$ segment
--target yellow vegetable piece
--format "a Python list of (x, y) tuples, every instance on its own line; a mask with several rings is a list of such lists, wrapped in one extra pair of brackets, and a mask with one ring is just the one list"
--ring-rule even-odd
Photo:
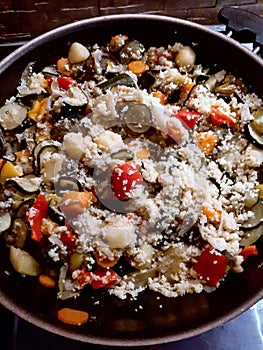
[(260, 198), (262, 201), (263, 197), (263, 184), (259, 184), (254, 187), (257, 189), (259, 189)]
[(33, 107), (28, 113), (29, 118), (35, 121), (36, 122), (40, 121), (43, 117), (46, 111), (47, 104), (48, 100), (48, 98), (44, 98), (43, 100), (39, 101), (38, 100), (35, 102)]
[(213, 224), (218, 224), (220, 223), (222, 214), (221, 211), (214, 209), (209, 208), (207, 207), (203, 207), (202, 209), (202, 213), (206, 216), (209, 222)]
[(210, 132), (201, 132), (196, 134), (195, 139), (199, 147), (204, 154), (207, 155), (211, 154), (218, 141), (218, 137)]
[(6, 161), (4, 165), (2, 167), (0, 175), (0, 181), (3, 185), (7, 179), (19, 176), (21, 175), (16, 167), (10, 161)]

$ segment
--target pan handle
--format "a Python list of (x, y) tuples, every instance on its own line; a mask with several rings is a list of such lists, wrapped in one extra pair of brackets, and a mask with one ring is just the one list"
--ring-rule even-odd
[(263, 47), (263, 30), (262, 32), (263, 24), (263, 17), (237, 7), (225, 7), (220, 10), (218, 16), (219, 20), (225, 24), (228, 31), (232, 31), (232, 37), (237, 40), (243, 43), (248, 42), (253, 42), (255, 47), (259, 47), (262, 51)]

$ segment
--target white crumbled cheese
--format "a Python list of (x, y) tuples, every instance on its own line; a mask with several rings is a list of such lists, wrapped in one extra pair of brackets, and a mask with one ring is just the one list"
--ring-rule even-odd
[(33, 94), (40, 94), (46, 92), (45, 88), (46, 82), (44, 75), (41, 73), (32, 73), (29, 77), (27, 81), (23, 82), (22, 83), (17, 89), (21, 97)]
[(84, 153), (85, 149), (85, 144), (83, 135), (79, 132), (78, 133), (70, 132), (65, 135), (63, 140), (62, 149), (66, 151), (67, 154), (77, 160), (81, 159)]
[(108, 222), (103, 226), (102, 231), (103, 238), (105, 239), (108, 245), (112, 248), (117, 248), (122, 249), (135, 244), (136, 240), (136, 236), (134, 228), (131, 222), (124, 216), (119, 216), (112, 221)]
[(125, 148), (121, 135), (118, 134), (109, 130), (105, 130), (97, 136), (94, 140), (100, 149), (106, 152), (113, 152), (113, 151), (121, 148)]
[[(58, 179), (64, 175), (78, 181), (82, 192), (93, 193), (92, 198), (82, 213), (78, 211), (78, 199), (65, 201), (65, 205), (74, 202), (77, 216), (67, 217), (66, 226), (55, 224), (50, 218), (42, 220), (42, 230), (47, 239), (49, 247), (47, 254), (55, 262), (63, 262), (58, 280), (59, 290), (58, 297), (62, 299), (77, 297), (82, 288), (79, 278), (84, 269), (88, 269), (87, 279), (99, 280), (106, 285), (111, 273), (108, 268), (103, 278), (94, 272), (94, 265), (113, 264), (121, 257), (126, 259), (135, 271), (118, 278), (117, 284), (109, 289), (109, 293), (123, 299), (130, 297), (135, 300), (140, 292), (148, 288), (170, 298), (215, 289), (208, 285), (209, 275), (205, 280), (195, 271), (194, 266), (203, 250), (210, 246), (214, 254), (230, 257), (229, 269), (238, 273), (243, 272), (242, 239), (246, 233), (241, 228), (249, 219), (254, 218), (253, 205), (258, 199), (259, 193), (255, 186), (259, 184), (258, 172), (263, 162), (263, 152), (250, 144), (244, 135), (244, 125), (252, 120), (257, 110), (262, 108), (263, 101), (253, 93), (244, 93), (238, 87), (235, 96), (228, 96), (228, 103), (209, 84), (197, 83), (196, 77), (210, 73), (199, 64), (189, 71), (176, 65), (176, 53), (183, 47), (180, 42), (168, 47), (150, 48), (142, 58), (146, 62), (155, 62), (154, 80), (150, 89), (141, 89), (142, 80), (128, 68), (127, 64), (118, 63), (97, 44), (89, 50), (75, 42), (69, 50), (70, 65), (66, 64), (67, 73), (74, 78), (67, 88), (62, 88), (56, 75), (52, 75), (52, 82), (46, 80), (43, 73), (33, 73), (23, 80), (18, 88), (19, 103), (23, 103), (21, 97), (34, 94), (39, 102), (43, 95), (48, 96), (44, 118), (16, 134), (16, 143), (25, 144), (31, 154), (12, 161), (21, 176), (32, 174), (34, 168), (40, 165), (35, 149), (36, 138), (42, 139), (41, 144), (43, 148), (52, 144), (56, 147), (41, 154), (41, 164), (40, 175), (31, 182), (46, 191), (48, 200), (57, 201), (58, 211), (62, 199), (57, 186)], [(148, 108), (151, 128), (144, 134), (136, 134), (126, 123), (125, 116), (131, 105), (142, 104)], [(134, 87), (119, 84), (103, 90), (99, 83), (108, 80), (107, 73), (126, 74), (134, 81)], [(3, 186), (2, 196), (7, 200), (0, 202), (1, 213), (5, 212), (21, 201), (21, 195)], [(204, 132), (209, 136), (215, 135), (217, 142), (209, 155), (202, 151), (201, 145), (195, 142), (196, 136)], [(211, 116), (213, 108), (233, 119), (237, 124), (234, 128), (214, 125)], [(177, 114), (181, 110), (198, 112), (201, 116), (192, 130), (183, 123)], [(209, 77), (210, 83), (223, 84), (229, 73), (220, 71)], [(113, 170), (118, 180), (122, 179), (122, 189), (126, 196), (125, 200), (119, 200), (113, 179)], [(79, 266), (72, 272), (72, 252), (79, 256)], [(27, 213), (30, 224), (38, 210), (33, 207)], [(5, 156), (11, 158), (14, 154), (12, 146), (8, 142)], [(128, 161), (131, 167), (128, 173), (117, 166)], [(67, 245), (70, 235), (71, 229), (74, 236), (74, 248)], [(153, 92), (163, 93), (166, 100), (153, 96)], [(135, 178), (138, 170), (142, 175), (142, 183)], [(16, 103), (17, 97), (13, 97), (5, 103)], [(75, 119), (75, 109), (84, 111)], [(94, 62), (86, 61), (90, 54)], [(143, 309), (140, 304), (135, 311)], [(176, 98), (178, 102), (168, 103)]]

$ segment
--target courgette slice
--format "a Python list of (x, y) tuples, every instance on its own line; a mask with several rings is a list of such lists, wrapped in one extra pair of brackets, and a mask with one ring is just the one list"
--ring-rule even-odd
[(27, 108), (24, 106), (15, 102), (8, 102), (0, 108), (0, 123), (4, 130), (12, 130), (16, 128), (22, 124), (27, 117)]
[(55, 187), (57, 196), (63, 196), (66, 192), (71, 191), (78, 191), (78, 192), (82, 191), (82, 187), (78, 180), (73, 178), (69, 176), (61, 176), (57, 182), (56, 181)]
[(25, 242), (27, 237), (28, 232), (28, 228), (26, 223), (23, 219), (19, 218), (17, 218), (13, 220), (11, 230), (6, 234), (5, 235), (5, 241), (7, 245), (16, 247), (17, 248), (23, 248)]
[(59, 76), (59, 74), (57, 70), (55, 65), (49, 65), (51, 66), (47, 66), (42, 69), (42, 73), (49, 76)]
[(110, 88), (120, 85), (124, 85), (130, 87), (136, 87), (136, 85), (134, 81), (131, 77), (131, 76), (125, 73), (121, 73), (121, 74), (115, 76), (97, 85), (100, 89), (104, 90), (104, 91)]
[(49, 204), (48, 212), (48, 216), (49, 216), (51, 220), (59, 225), (64, 226), (65, 222), (65, 218), (63, 214), (59, 209), (58, 207), (58, 203), (54, 200), (52, 199)]
[(33, 204), (35, 200), (34, 198), (30, 198), (28, 199), (23, 201), (18, 207), (16, 211), (16, 217), (19, 218), (25, 218), (26, 215), (30, 207), (32, 207)]
[(27, 194), (33, 194), (38, 192), (39, 190), (41, 180), (37, 177), (33, 175), (26, 175), (22, 177), (17, 177), (9, 179), (6, 181), (6, 185), (11, 185), (17, 190), (22, 193)]
[(258, 225), (257, 226), (250, 230), (245, 231), (244, 235), (240, 241), (241, 242), (239, 242), (241, 246), (247, 246), (252, 244), (256, 242), (263, 234), (263, 225), (262, 223)]
[(10, 213), (3, 213), (1, 214), (0, 215), (0, 233), (2, 233), (6, 231), (11, 227), (11, 223), (12, 221)]
[(128, 161), (134, 159), (135, 156), (133, 152), (127, 149), (122, 149), (120, 150), (119, 150), (111, 154), (111, 158), (114, 159), (118, 159)]
[(37, 174), (40, 174), (41, 172), (43, 159), (47, 156), (48, 152), (50, 154), (57, 153), (59, 150), (59, 148), (54, 142), (50, 141), (46, 141), (44, 140), (37, 144), (33, 151), (34, 160), (36, 168)]
[(2, 158), (4, 156), (6, 149), (6, 142), (3, 135), (1, 128), (0, 130), (0, 157)]
[(254, 215), (247, 220), (241, 227), (241, 230), (249, 230), (257, 226), (261, 223), (263, 223), (263, 204), (261, 200), (259, 200), (256, 205), (255, 205), (249, 210), (253, 211)]
[(253, 125), (253, 121), (244, 126), (244, 128), (245, 134), (249, 142), (250, 142), (256, 147), (260, 149), (263, 149), (263, 136), (262, 132), (260, 135), (254, 128)]
[(152, 116), (151, 111), (145, 104), (141, 103), (134, 103), (128, 105), (128, 109), (124, 114), (124, 120), (126, 124), (126, 125), (133, 133), (140, 134), (144, 133), (149, 130), (152, 124)]
[(87, 103), (79, 105), (71, 105), (73, 104), (63, 102), (61, 108), (60, 116), (65, 118), (67, 117), (76, 118), (84, 115), (87, 104)]

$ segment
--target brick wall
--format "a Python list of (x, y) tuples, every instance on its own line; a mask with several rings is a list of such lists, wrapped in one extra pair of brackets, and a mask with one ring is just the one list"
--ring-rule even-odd
[(214, 24), (218, 23), (217, 15), (219, 11), (223, 6), (236, 5), (253, 12), (258, 13), (263, 15), (263, 0), (169, 0), (156, 1), (124, 0), (48, 0), (44, 1), (38, 0), (0, 0), (0, 43), (20, 41), (27, 40), (56, 27), (75, 21), (96, 16), (120, 13), (149, 13), (162, 14), (191, 20), (203, 24)]

